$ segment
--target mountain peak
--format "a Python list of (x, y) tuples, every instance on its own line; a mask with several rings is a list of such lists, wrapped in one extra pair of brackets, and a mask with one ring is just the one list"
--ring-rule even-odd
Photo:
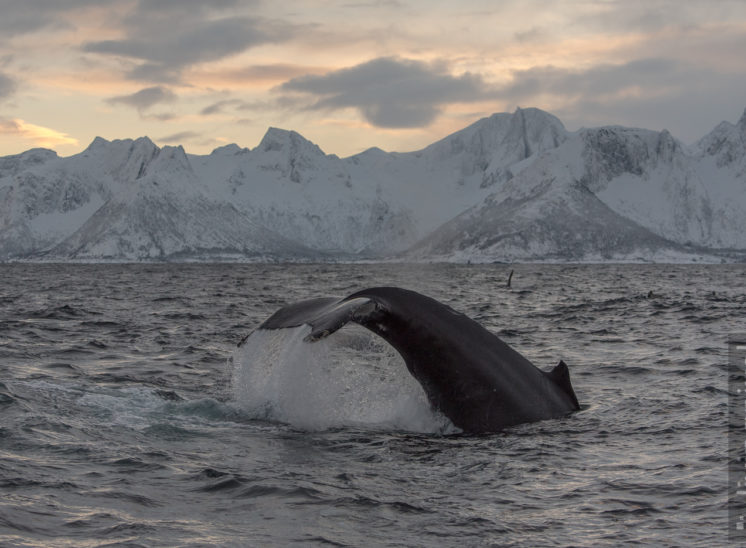
[(109, 141), (99, 136), (96, 136), (86, 149), (85, 152), (92, 151), (110, 144)]
[(319, 147), (296, 132), (291, 130), (286, 130), (273, 127), (269, 127), (257, 149), (263, 152), (277, 151), (296, 152), (301, 150), (321, 155), (325, 155)]
[(740, 128), (742, 132), (746, 132), (746, 108), (745, 108), (743, 113), (736, 125)]
[(49, 149), (43, 148), (34, 148), (24, 152), (19, 155), (24, 161), (28, 161), (32, 163), (41, 163), (50, 159), (58, 158), (57, 152)]
[[(43, 164), (49, 161), (54, 160), (59, 158), (56, 152), (45, 148), (34, 148), (18, 154), (4, 157), (0, 157), (0, 177), (4, 176), (3, 171), (8, 170), (13, 171), (21, 169), (26, 169), (32, 166)], [(0, 226), (2, 225), (1, 218), (0, 220)]]
[(151, 150), (158, 149), (157, 145), (147, 136), (143, 136), (133, 140), (129, 138), (125, 139), (117, 139), (110, 141), (97, 135), (84, 152), (90, 152), (97, 151), (106, 147), (114, 146), (118, 147), (123, 146), (130, 148), (146, 149)]
[(234, 143), (215, 148), (210, 155), (221, 155), (228, 156), (235, 155), (248, 152), (248, 148), (243, 148)]
[(561, 121), (553, 115), (536, 108), (518, 108), (512, 113), (497, 113), (482, 119), (428, 147), (425, 151), (440, 157), (448, 157), (465, 154), (471, 158), (467, 163), (474, 168), (468, 171), (489, 169), (489, 165), (506, 167), (534, 155), (559, 146), (567, 137), (568, 133)]
[(137, 147), (144, 147), (150, 149), (156, 149), (159, 147), (147, 136), (143, 136), (134, 140), (133, 144)]
[(165, 159), (174, 159), (180, 161), (187, 159), (185, 150), (182, 145), (171, 146), (167, 145), (161, 149), (159, 156)]
[(717, 156), (719, 166), (730, 164), (737, 161), (742, 161), (746, 155), (744, 155), (744, 145), (746, 142), (746, 110), (745, 110), (738, 122), (734, 124), (724, 121), (719, 124), (707, 135), (698, 142), (697, 146), (704, 155)]
[(168, 174), (168, 177), (179, 179), (190, 179), (194, 176), (191, 164), (182, 146), (177, 146), (164, 146), (152, 159), (149, 164), (145, 165), (142, 174), (154, 175), (157, 174), (163, 175)]
[(535, 139), (542, 133), (548, 132), (554, 135), (565, 134), (566, 130), (561, 121), (552, 114), (537, 108), (519, 108), (512, 113), (496, 113), (480, 120), (458, 133), (466, 132), (483, 134), (488, 133), (498, 135), (500, 140), (516, 138), (522, 139), (530, 136)]

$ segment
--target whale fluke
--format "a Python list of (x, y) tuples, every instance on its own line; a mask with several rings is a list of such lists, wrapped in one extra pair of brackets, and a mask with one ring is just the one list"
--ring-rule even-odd
[(257, 328), (263, 330), (290, 328), (308, 325), (312, 329), (304, 340), (310, 343), (325, 338), (350, 322), (360, 324), (383, 338), (401, 354), (409, 371), (422, 386), (432, 406), (444, 414), (458, 427), (467, 432), (495, 432), (516, 424), (564, 416), (580, 408), (571, 384), (568, 366), (562, 361), (550, 371), (544, 372), (480, 324), (446, 305), (413, 291), (392, 287), (364, 289), (345, 298), (319, 298), (298, 302), (281, 308)]

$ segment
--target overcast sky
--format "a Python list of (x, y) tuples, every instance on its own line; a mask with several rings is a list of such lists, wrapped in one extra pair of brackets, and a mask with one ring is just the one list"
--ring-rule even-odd
[(558, 116), (570, 130), (609, 123), (666, 130), (691, 144), (722, 120), (737, 121), (746, 107), (746, 2), (742, 0), (458, 0), (303, 0), (0, 0), (0, 155), (13, 154), (40, 145), (67, 155), (81, 151), (98, 135), (108, 139), (149, 136), (158, 144), (181, 144), (191, 153), (206, 153), (228, 142), (254, 148), (269, 126), (294, 129), (330, 153), (346, 156), (374, 146), (397, 151), (416, 150), (491, 113), (513, 111), (517, 106), (542, 108)]

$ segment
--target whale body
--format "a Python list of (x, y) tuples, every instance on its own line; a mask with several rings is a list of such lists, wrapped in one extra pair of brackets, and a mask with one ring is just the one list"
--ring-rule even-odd
[(326, 337), (350, 322), (360, 324), (390, 343), (402, 357), (410, 373), (422, 386), (432, 407), (446, 416), (459, 428), (468, 433), (496, 432), (517, 424), (561, 417), (579, 409), (578, 401), (570, 382), (569, 371), (563, 360), (550, 371), (542, 371), (506, 343), (472, 319), (431, 298), (413, 291), (394, 287), (381, 287), (362, 290), (344, 298), (325, 297), (301, 301), (281, 308), (256, 329), (263, 330), (281, 329), (309, 325), (312, 331), (304, 340), (311, 343)]

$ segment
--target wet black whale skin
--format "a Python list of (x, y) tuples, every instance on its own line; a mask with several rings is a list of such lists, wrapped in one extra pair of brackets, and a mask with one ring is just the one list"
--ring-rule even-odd
[(313, 329), (305, 339), (310, 342), (326, 337), (349, 322), (355, 322), (369, 329), (392, 345), (403, 358), (409, 371), (423, 387), (432, 406), (445, 415), (462, 431), (475, 433), (499, 431), (517, 424), (564, 416), (580, 408), (571, 384), (567, 366), (562, 361), (551, 371), (543, 372), (498, 337), (470, 318), (431, 298), (413, 291), (394, 287), (380, 287), (363, 290), (344, 298), (318, 298), (291, 304), (279, 310), (263, 323), (258, 329), (277, 329), (309, 325)]

